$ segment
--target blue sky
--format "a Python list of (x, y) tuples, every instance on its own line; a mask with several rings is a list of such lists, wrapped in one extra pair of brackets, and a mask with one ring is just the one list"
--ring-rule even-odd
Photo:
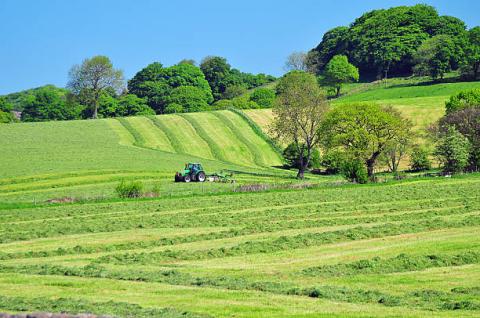
[[(159, 61), (166, 65), (174, 64), (184, 58), (192, 58), (199, 61), (206, 55), (218, 55), (226, 57), (232, 66), (247, 72), (281, 75), (286, 56), (293, 51), (305, 51), (317, 45), (325, 31), (339, 25), (347, 25), (364, 12), (373, 9), (415, 4), (419, 1), (343, 0), (268, 0), (244, 1), (196, 0), (175, 1), (149, 0), (85, 0), (81, 1), (57, 0), (0, 0), (0, 95), (46, 84), (65, 86), (69, 69), (74, 64), (80, 63), (84, 58), (100, 54), (109, 56), (116, 67), (123, 69), (127, 79), (149, 63)], [(459, 17), (471, 27), (479, 24), (480, 0), (450, 0), (424, 1), (419, 2), (434, 5), (442, 15), (451, 15)]]

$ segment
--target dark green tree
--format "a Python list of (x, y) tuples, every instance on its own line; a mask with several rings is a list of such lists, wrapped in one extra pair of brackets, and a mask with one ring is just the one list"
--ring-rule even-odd
[(43, 88), (33, 91), (33, 93), (25, 98), (23, 106), (22, 117), (22, 121), (37, 121), (60, 120), (65, 120), (80, 119), (83, 108), (72, 100), (68, 100), (65, 94), (60, 93), (59, 91), (48, 87), (43, 87)]
[[(153, 63), (148, 66), (136, 74), (128, 84), (129, 92), (134, 94), (141, 98), (145, 98), (149, 106), (158, 113), (164, 113), (167, 105), (171, 103), (170, 95), (178, 88), (187, 86), (196, 88), (202, 93), (199, 95), (203, 100), (203, 104), (208, 104), (214, 101), (209, 84), (206, 80), (204, 75), (200, 69), (192, 64), (184, 63), (165, 68), (159, 63)], [(190, 108), (186, 105), (182, 105), (186, 111)]]
[(435, 79), (439, 78), (443, 79), (445, 73), (449, 72), (453, 67), (456, 62), (456, 47), (454, 43), (448, 35), (438, 35), (424, 41), (417, 51), (414, 57), (415, 62), (414, 73), (417, 75), (428, 75)]
[(205, 78), (208, 82), (210, 86), (215, 100), (221, 99), (223, 94), (231, 81), (232, 80), (227, 80), (230, 74), (231, 67), (225, 58), (216, 56), (208, 56), (203, 59), (200, 65), (200, 68), (204, 74)]
[(464, 74), (471, 74), (471, 76), (474, 80), (478, 79), (480, 71), (480, 27), (477, 26), (468, 31), (468, 42), (465, 49), (464, 72)]
[(180, 86), (174, 89), (173, 89), (167, 100), (167, 108), (169, 112), (173, 109), (178, 109), (177, 105), (181, 105), (183, 112), (195, 112), (208, 110), (209, 106), (205, 99), (204, 91), (197, 87), (191, 86)]

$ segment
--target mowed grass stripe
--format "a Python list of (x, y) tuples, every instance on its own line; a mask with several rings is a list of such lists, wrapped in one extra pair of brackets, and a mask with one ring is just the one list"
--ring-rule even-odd
[(244, 120), (232, 112), (228, 111), (217, 111), (212, 113), (225, 123), (226, 126), (237, 136), (240, 141), (248, 147), (254, 158), (254, 163), (259, 166), (268, 166), (279, 165), (280, 163), (276, 155), (272, 154), (273, 152), (270, 146), (256, 134), (253, 131)]
[(184, 148), (182, 143), (171, 130), (166, 127), (166, 125), (155, 116), (148, 116), (150, 117), (145, 117), (147, 118), (166, 136), (168, 140), (170, 145), (172, 145), (173, 148), (176, 153), (187, 153), (185, 148)]
[(196, 129), (200, 136), (205, 139), (217, 158), (221, 158), (226, 161), (246, 166), (256, 166), (253, 155), (245, 144), (232, 132), (228, 128), (221, 120), (211, 113), (198, 113), (194, 114), (182, 114)]
[(141, 137), (135, 139), (141, 139), (137, 142), (142, 146), (148, 148), (161, 150), (169, 152), (175, 152), (174, 147), (170, 143), (167, 137), (164, 132), (159, 130), (148, 118), (144, 117), (127, 117), (122, 119), (123, 122), (126, 122), (130, 125), (131, 129), (135, 130)]
[(188, 114), (178, 114), (183, 118), (193, 127), (197, 135), (205, 141), (209, 147), (211, 151), (214, 158), (221, 161), (228, 162), (227, 158), (224, 154), (221, 147), (214, 138), (210, 136), (206, 129), (198, 122), (194, 116), (188, 116)]
[(198, 157), (210, 159), (214, 159), (214, 157), (207, 142), (201, 138), (189, 122), (182, 117), (177, 115), (160, 115), (152, 117), (155, 123), (159, 124), (165, 131), (170, 139), (175, 140), (175, 143), (179, 145), (184, 153), (187, 153)]
[(383, 224), (378, 226), (366, 227), (361, 226), (345, 230), (341, 230), (329, 232), (300, 234), (288, 237), (286, 236), (275, 239), (259, 241), (245, 242), (229, 248), (221, 248), (192, 252), (187, 250), (144, 253), (123, 254), (106, 256), (99, 259), (99, 263), (130, 264), (157, 264), (166, 260), (178, 259), (185, 260), (215, 258), (219, 258), (239, 255), (269, 253), (278, 251), (302, 248), (314, 245), (334, 243), (335, 242), (361, 240), (375, 238), (411, 233), (416, 233), (446, 228), (455, 228), (480, 225), (480, 217), (478, 215), (470, 217), (464, 218), (457, 220), (446, 221), (439, 218), (424, 220), (413, 223), (404, 222)]

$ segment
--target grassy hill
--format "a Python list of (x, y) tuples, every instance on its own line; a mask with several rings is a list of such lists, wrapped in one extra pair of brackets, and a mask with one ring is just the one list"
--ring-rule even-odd
[(305, 190), (168, 198), (133, 201), (51, 205), (3, 210), (0, 217), (0, 311), (49, 310), (74, 312), (80, 308), (93, 308), (98, 314), (114, 314), (125, 318), (131, 310), (141, 313), (156, 311), (139, 317), (180, 317), (183, 312), (190, 313), (188, 317), (464, 317), (478, 317), (480, 310), (478, 282), (480, 278), (480, 243), (477, 238), (480, 227), (480, 180), (478, 174), (464, 177), (423, 179), (386, 185), (329, 187)]
[[(346, 85), (343, 96), (337, 99), (332, 99), (332, 104), (336, 105), (353, 102), (375, 102), (384, 105), (390, 105), (398, 109), (408, 118), (413, 122), (416, 131), (420, 132), (439, 119), (445, 113), (445, 102), (452, 95), (462, 90), (480, 88), (480, 82), (463, 82), (441, 83), (433, 83), (424, 78), (420, 79), (414, 78), (399, 78), (395, 79), (390, 79), (386, 85), (381, 81), (370, 83), (358, 83)], [(260, 126), (266, 129), (272, 118), (272, 114), (270, 109), (262, 109), (258, 110), (246, 110), (245, 112)]]
[[(121, 179), (143, 180), (148, 184), (159, 186), (166, 191), (170, 185), (175, 171), (182, 169), (185, 162), (198, 161), (203, 163), (207, 172), (211, 173), (224, 169), (286, 175), (271, 168), (282, 164), (281, 158), (263, 138), (256, 134), (244, 119), (229, 110), (209, 113), (144, 117), (135, 117), (89, 121), (77, 121), (34, 123), (26, 123), (0, 126), (0, 140), (5, 141), (2, 145), (2, 159), (0, 163), (0, 201), (20, 201), (42, 200), (66, 196), (111, 196), (116, 183)], [(173, 188), (181, 192), (181, 187)], [(248, 174), (242, 177), (248, 179)], [(223, 185), (210, 185), (214, 187)]]

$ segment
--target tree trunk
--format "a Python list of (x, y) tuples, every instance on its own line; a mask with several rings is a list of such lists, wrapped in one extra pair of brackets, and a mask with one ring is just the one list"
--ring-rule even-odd
[(94, 109), (92, 117), (93, 119), (97, 119), (98, 117), (98, 106), (97, 102), (95, 102), (94, 107)]
[(297, 179), (303, 180), (304, 179), (304, 175), (305, 169), (303, 166), (303, 164), (299, 169), (297, 175)]
[(371, 179), (373, 179), (374, 175), (374, 169), (376, 161), (376, 160), (380, 154), (380, 152), (376, 151), (378, 152), (373, 153), (371, 157), (366, 161), (368, 177)]
[(337, 98), (341, 96), (340, 95), (341, 88), (339, 85), (336, 89), (336, 96)]

